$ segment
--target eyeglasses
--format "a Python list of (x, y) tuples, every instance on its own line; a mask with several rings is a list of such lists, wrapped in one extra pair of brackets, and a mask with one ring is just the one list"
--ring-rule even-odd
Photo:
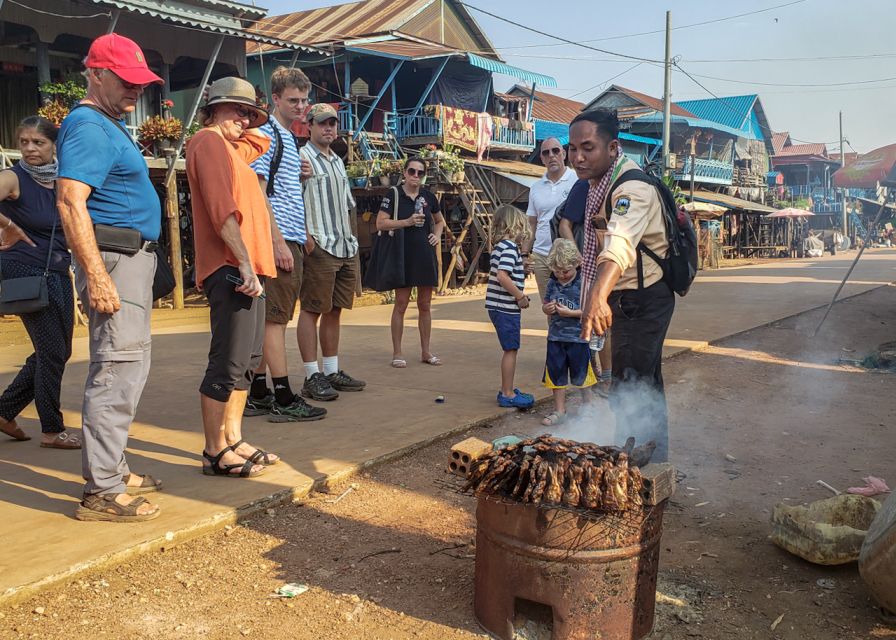
[(285, 100), (287, 104), (293, 107), (302, 105), (306, 105), (310, 104), (310, 100), (307, 98), (289, 98)]
[(547, 157), (550, 155), (559, 155), (563, 152), (561, 146), (556, 148), (542, 149), (540, 153), (541, 157)]
[(409, 176), (416, 177), (421, 177), (425, 174), (426, 170), (424, 169), (416, 169), (409, 167), (405, 169)]

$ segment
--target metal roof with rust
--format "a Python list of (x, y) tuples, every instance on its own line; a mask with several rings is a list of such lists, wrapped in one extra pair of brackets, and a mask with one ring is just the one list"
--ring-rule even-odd
[(790, 145), (782, 147), (775, 155), (775, 157), (788, 156), (820, 156), (827, 157), (828, 155), (825, 143), (808, 143), (806, 144)]
[[(324, 7), (275, 16), (259, 21), (256, 26), (257, 30), (269, 36), (309, 45), (325, 45), (389, 34), (419, 37), (430, 42), (434, 39), (418, 32), (432, 26), (415, 19), (432, 7), (437, 0), (362, 0), (346, 4)], [(486, 35), (461, 3), (444, 0), (449, 6), (445, 9), (453, 12), (476, 43), (476, 50), (495, 58), (500, 59)], [(275, 49), (267, 47), (261, 51)]]
[[(584, 108), (584, 103), (539, 91), (534, 92), (533, 115), (536, 119), (566, 124), (570, 123)], [(531, 89), (516, 84), (508, 93), (520, 97), (526, 97), (530, 95)]]

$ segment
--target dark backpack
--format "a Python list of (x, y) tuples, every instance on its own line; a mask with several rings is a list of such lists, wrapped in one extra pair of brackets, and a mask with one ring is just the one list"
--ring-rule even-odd
[(672, 192), (660, 179), (639, 169), (632, 169), (619, 176), (611, 187), (609, 196), (606, 200), (606, 216), (609, 221), (612, 211), (612, 194), (623, 183), (634, 180), (652, 184), (660, 197), (669, 246), (669, 251), (665, 257), (661, 257), (640, 242), (637, 246), (638, 256), (638, 274), (639, 288), (643, 286), (642, 253), (655, 261), (662, 269), (664, 280), (674, 292), (681, 296), (686, 295), (697, 273), (698, 259), (698, 244), (695, 230), (689, 215), (683, 211), (679, 211)]
[[(274, 184), (274, 178), (281, 164), (283, 153), (283, 144), (282, 137), (276, 125), (272, 123), (273, 143), (276, 147), (267, 179), (266, 194), (269, 197), (275, 193)], [(300, 148), (298, 139), (294, 134), (291, 134), (297, 150), (298, 152)]]

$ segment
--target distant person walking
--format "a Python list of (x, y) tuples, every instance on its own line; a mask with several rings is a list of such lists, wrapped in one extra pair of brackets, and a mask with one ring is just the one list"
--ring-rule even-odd
[(55, 185), (58, 168), (55, 156), (57, 129), (53, 123), (37, 115), (23, 119), (15, 133), (22, 159), (11, 169), (0, 172), (0, 280), (41, 276), (45, 273), (49, 305), (40, 311), (19, 315), (35, 349), (0, 398), (0, 431), (16, 440), (30, 440), (14, 419), (33, 400), (40, 420), (42, 434), (40, 445), (47, 448), (81, 449), (80, 431), (67, 431), (64, 425), (60, 399), (61, 385), (66, 363), (71, 355), (74, 312), (73, 292), (69, 270), (71, 262), (56, 205)]
[(551, 271), (546, 259), (552, 247), (551, 224), (558, 206), (566, 200), (576, 179), (576, 173), (566, 166), (566, 152), (561, 142), (557, 138), (551, 137), (542, 141), (540, 152), (541, 162), (546, 168), (545, 175), (530, 187), (527, 215), (530, 227), (530, 239), (523, 248), (522, 253), (525, 262), (532, 270), (535, 276), (540, 299), (544, 300)]
[(145, 160), (123, 124), (122, 116), (133, 111), (146, 86), (163, 81), (148, 68), (144, 56), (136, 42), (112, 32), (93, 41), (86, 59), (87, 96), (62, 122), (58, 139), (59, 168), (57, 186), (57, 203), (67, 241), (75, 259), (76, 286), (87, 311), (90, 328), (89, 365), (82, 411), (84, 496), (74, 516), (79, 519), (129, 522), (149, 520), (159, 516), (159, 508), (142, 497), (131, 497), (127, 491), (144, 492), (160, 490), (162, 484), (149, 476), (141, 477), (131, 473), (124, 454), (129, 432), (149, 371), (151, 356), (151, 329), (152, 287), (156, 265), (156, 248), (161, 226), (161, 204), (150, 178)]
[(210, 308), (211, 337), (207, 369), (199, 388), (205, 443), (203, 454), (203, 472), (207, 475), (246, 478), (262, 474), (264, 467), (278, 463), (279, 457), (253, 446), (242, 440), (242, 418), (253, 373), (261, 360), (265, 333), (265, 301), (262, 297), (264, 279), (276, 275), (269, 211), (255, 171), (248, 165), (268, 151), (271, 140), (255, 128), (268, 121), (268, 114), (256, 106), (254, 88), (245, 80), (227, 76), (210, 85), (206, 103), (200, 113), (201, 130), (190, 139), (186, 157), (187, 175), (192, 193), (196, 252), (196, 281), (206, 294)]
[[(308, 105), (309, 80), (301, 70), (278, 67), (271, 76), (271, 93), (274, 106), (271, 118), (258, 130), (272, 140), (268, 151), (252, 163), (269, 208), (277, 277), (268, 281), (266, 287), (264, 357), (254, 376), (244, 412), (246, 416), (267, 415), (270, 422), (310, 421), (325, 418), (326, 409), (311, 406), (300, 396), (293, 391), (289, 382), (286, 349), (286, 326), (293, 318), (300, 293), (303, 276), (304, 253), (311, 245), (306, 232), (305, 213), (301, 177), (311, 176), (311, 164), (300, 159), (298, 140), (291, 130), (294, 122), (305, 122)], [(270, 369), (273, 392), (269, 390), (266, 378), (266, 368)]]
[(402, 351), (402, 340), (405, 315), (411, 298), (412, 288), (417, 287), (418, 324), (421, 347), (421, 362), (439, 367), (443, 362), (430, 349), (432, 325), (431, 303), (434, 290), (438, 283), (438, 269), (436, 257), (445, 223), (440, 211), (439, 201), (433, 193), (420, 185), (426, 170), (424, 162), (419, 158), (410, 158), (404, 162), (403, 183), (383, 197), (376, 221), (377, 231), (390, 232), (401, 229), (403, 233), (404, 279), (400, 285), (395, 287), (395, 301), (390, 322), (393, 351), (391, 366), (403, 369), (408, 366)]
[[(354, 202), (343, 162), (331, 147), (337, 136), (337, 113), (329, 104), (315, 104), (309, 112), (310, 141), (301, 148), (300, 156), (311, 164), (311, 175), (303, 178), (303, 192), (305, 200), (306, 228), (309, 240), (306, 244), (299, 322), (299, 344), (305, 372), (302, 395), (318, 401), (331, 401), (339, 398), (339, 392), (358, 392), (365, 388), (366, 382), (352, 377), (340, 368), (338, 354), (342, 310), (352, 308), (358, 274), (357, 263), (358, 242), (352, 231), (350, 217)], [(318, 322), (323, 371), (318, 365)]]

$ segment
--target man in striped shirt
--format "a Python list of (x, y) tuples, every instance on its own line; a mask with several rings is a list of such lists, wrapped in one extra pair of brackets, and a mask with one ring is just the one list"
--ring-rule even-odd
[[(337, 114), (331, 105), (321, 103), (313, 106), (308, 114), (310, 141), (300, 150), (300, 156), (311, 168), (310, 175), (302, 175), (304, 201), (306, 206), (306, 227), (310, 246), (305, 257), (298, 330), (300, 348), (306, 376), (301, 395), (320, 401), (336, 400), (339, 391), (362, 391), (367, 383), (352, 377), (338, 366), (338, 351), (341, 311), (352, 308), (357, 276), (357, 262), (358, 242), (352, 231), (350, 221), (351, 210), (355, 205), (342, 159), (330, 148), (338, 133)], [(323, 370), (319, 368), (317, 359), (318, 321)]]
[[(286, 326), (292, 319), (299, 296), (303, 274), (303, 253), (309, 243), (305, 228), (305, 216), (301, 178), (310, 174), (311, 166), (300, 159), (298, 142), (291, 129), (294, 122), (304, 120), (308, 104), (309, 80), (302, 71), (281, 66), (271, 76), (271, 92), (274, 104), (273, 116), (259, 129), (273, 140), (267, 152), (252, 163), (268, 205), (277, 273), (275, 278), (269, 280), (266, 287), (265, 332), (263, 358), (260, 367), (256, 370), (243, 415), (251, 416), (268, 414), (270, 422), (283, 422), (317, 420), (326, 416), (326, 409), (313, 407), (292, 391), (289, 381), (286, 353)], [(273, 394), (267, 389), (266, 368), (270, 369), (273, 386)]]

